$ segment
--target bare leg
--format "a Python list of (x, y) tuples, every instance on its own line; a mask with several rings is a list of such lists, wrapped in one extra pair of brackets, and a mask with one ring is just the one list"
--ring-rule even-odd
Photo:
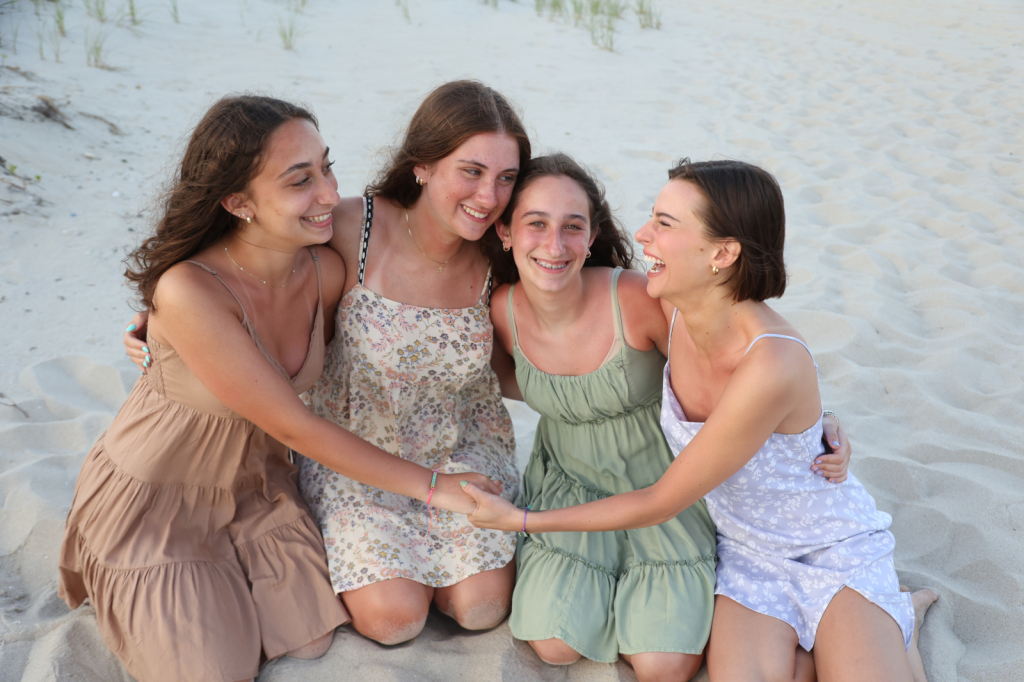
[(911, 682), (913, 677), (901, 630), (894, 619), (887, 613), (851, 588), (843, 588), (833, 597), (818, 626), (813, 654), (818, 676), (825, 682), (852, 682), (864, 680), (902, 682)]
[(422, 631), (435, 589), (407, 579), (397, 578), (370, 584), (356, 590), (341, 593), (342, 599), (352, 617), (352, 624), (359, 633), (382, 644), (393, 645), (413, 639)]
[(798, 637), (792, 627), (783, 621), (751, 610), (724, 596), (717, 594), (707, 655), (710, 680), (728, 682), (739, 680), (747, 682), (815, 682), (814, 660), (798, 645)]
[(298, 659), (311, 660), (321, 658), (329, 649), (334, 637), (334, 630), (307, 644), (287, 653), (287, 656)]
[(541, 659), (541, 660), (550, 665), (569, 665), (576, 662), (582, 658), (581, 654), (573, 649), (560, 639), (552, 638), (552, 639), (533, 641), (528, 642)]
[[(927, 682), (927, 679), (918, 646), (919, 635), (926, 614), (930, 607), (938, 598), (938, 594), (928, 588), (911, 593), (915, 614), (915, 625), (910, 647), (907, 651), (914, 682)], [(900, 590), (904, 592), (911, 592), (909, 588), (901, 585)]]
[(644, 652), (631, 655), (620, 653), (620, 657), (633, 667), (639, 682), (686, 682), (696, 675), (704, 658), (702, 654), (698, 655), (662, 652)]
[(505, 567), (481, 572), (449, 587), (435, 589), (433, 600), (441, 612), (453, 618), (464, 628), (470, 630), (479, 630), (492, 628), (500, 624), (509, 613), (516, 572), (514, 561), (510, 561)]

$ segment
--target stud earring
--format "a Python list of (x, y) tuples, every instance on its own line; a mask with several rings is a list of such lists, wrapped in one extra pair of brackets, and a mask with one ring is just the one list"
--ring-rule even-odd
[(245, 219), (247, 223), (247, 224), (251, 224), (251, 218), (249, 217), (245, 214), (240, 214), (237, 216), (241, 219)]
[(415, 178), (415, 182), (422, 187), (425, 183), (425, 181), (417, 175)]
[(717, 266), (713, 265), (711, 267), (713, 275), (717, 275), (719, 271), (719, 269)]
[(510, 251), (511, 247), (511, 245), (507, 243), (503, 242), (503, 250), (506, 252)]

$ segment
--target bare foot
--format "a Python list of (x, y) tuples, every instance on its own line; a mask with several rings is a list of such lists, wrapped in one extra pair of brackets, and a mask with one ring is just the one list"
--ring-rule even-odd
[(912, 592), (909, 587), (900, 586), (901, 592), (910, 592), (915, 614), (915, 624), (908, 655), (914, 682), (928, 682), (918, 647), (919, 636), (925, 616), (930, 607), (938, 598), (938, 594), (930, 589), (924, 589)]

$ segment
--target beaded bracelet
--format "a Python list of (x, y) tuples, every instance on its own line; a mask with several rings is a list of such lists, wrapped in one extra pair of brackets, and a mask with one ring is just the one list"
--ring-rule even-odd
[(522, 531), (517, 534), (521, 537), (527, 537), (526, 526), (527, 519), (527, 515), (531, 505), (527, 505), (524, 509), (524, 514)]
[(430, 486), (430, 489), (426, 503), (428, 515), (428, 533), (431, 531), (433, 514), (431, 510), (431, 501), (435, 488), (438, 472), (436, 469), (434, 469)]
[(836, 413), (830, 410), (825, 410), (822, 412), (822, 416), (830, 416), (835, 419), (835, 420), (839, 425), (841, 423)]

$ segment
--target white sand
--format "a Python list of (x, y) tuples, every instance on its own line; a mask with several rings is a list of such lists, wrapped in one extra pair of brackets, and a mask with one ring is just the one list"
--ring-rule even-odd
[[(497, 11), (472, 0), (409, 0), (409, 24), (393, 2), (307, 2), (295, 51), (283, 51), (277, 29), (284, 2), (180, 0), (181, 25), (171, 21), (167, 0), (138, 0), (145, 22), (134, 29), (105, 24), (108, 71), (85, 66), (84, 32), (102, 30), (77, 1), (69, 8), (60, 64), (46, 39), (40, 60), (37, 27), (52, 26), (53, 2), (41, 1), (42, 21), (27, 0), (0, 11), (0, 153), (28, 183), (0, 173), (0, 177), (0, 390), (30, 414), (0, 405), (0, 680), (126, 680), (118, 663), (102, 644), (89, 606), (71, 613), (56, 596), (56, 555), (81, 458), (121, 404), (136, 374), (123, 357), (119, 335), (129, 318), (119, 259), (153, 217), (145, 211), (166, 179), (187, 131), (216, 96), (253, 88), (306, 102), (319, 114), (344, 195), (358, 194), (375, 166), (374, 151), (395, 138), (424, 94), (446, 79), (476, 76), (521, 104), (538, 152), (563, 149), (598, 170), (627, 226), (639, 228), (673, 158), (735, 157), (765, 165), (779, 176), (788, 201), (790, 290), (777, 306), (805, 333), (818, 357), (826, 405), (840, 413), (856, 447), (852, 468), (894, 519), (899, 575), (907, 584), (932, 586), (941, 593), (920, 638), (931, 681), (1020, 679), (1024, 665), (1024, 370), (1024, 232), (1023, 111), (1024, 9), (1017, 0), (805, 2), (662, 2), (662, 30), (641, 32), (631, 14), (619, 24), (615, 54), (593, 48), (586, 30), (536, 17), (531, 3), (502, 1)], [(547, 668), (503, 625), (488, 633), (466, 634), (436, 613), (415, 643), (385, 650), (343, 627), (327, 657), (315, 662), (278, 661), (265, 668), (260, 680), (632, 680), (628, 668), (586, 662), (561, 669)], [(521, 405), (514, 408), (521, 459), (529, 450), (534, 416)], [(40, 95), (52, 98), (73, 130), (32, 111)]]

